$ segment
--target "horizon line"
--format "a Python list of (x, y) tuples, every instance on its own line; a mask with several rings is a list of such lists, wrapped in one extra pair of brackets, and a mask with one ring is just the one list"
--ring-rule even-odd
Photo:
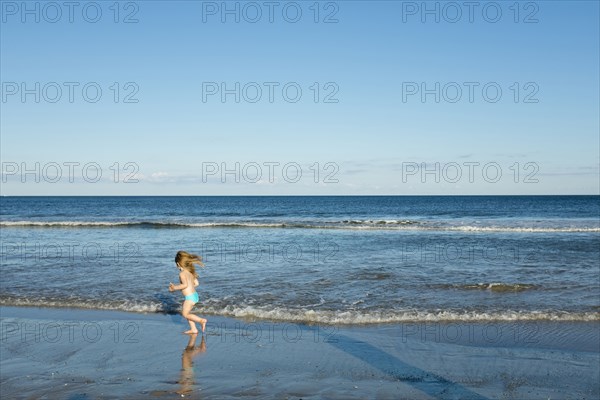
[(126, 195), (122, 194), (108, 195), (79, 195), (75, 194), (71, 195), (0, 195), (0, 197), (459, 197), (476, 196), (480, 197), (505, 196), (521, 197), (548, 196), (600, 196), (600, 193), (592, 194), (329, 194), (325, 195), (315, 194), (304, 194), (281, 195), (271, 194), (267, 195), (247, 194), (213, 194), (191, 195)]

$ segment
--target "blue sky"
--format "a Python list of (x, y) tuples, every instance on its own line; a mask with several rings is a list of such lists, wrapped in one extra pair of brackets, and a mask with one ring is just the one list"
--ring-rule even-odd
[[(423, 2), (365, 1), (318, 2), (319, 16), (315, 16), (315, 1), (273, 2), (273, 23), (266, 2), (226, 2), (229, 9), (239, 8), (239, 23), (233, 14), (222, 14), (224, 2), (178, 1), (120, 2), (118, 17), (112, 1), (80, 2), (70, 23), (68, 8), (39, 3), (39, 22), (35, 22), (37, 2), (26, 2), (34, 13), (25, 13), (21, 2), (2, 2), (2, 21), (0, 26), (2, 99), (1, 123), (2, 195), (69, 195), (352, 194), (599, 194), (599, 6), (597, 1), (559, 1), (519, 2), (517, 16), (514, 2), (475, 2), (471, 23), (464, 2), (427, 2), (430, 11), (438, 7), (439, 15), (423, 13)], [(86, 101), (82, 89), (87, 84), (91, 100), (97, 86), (103, 91), (97, 102)], [(220, 84), (231, 90), (240, 85), (238, 104), (233, 93), (221, 99)], [(238, 162), (241, 170), (222, 177), (222, 166), (233, 171)], [(291, 102), (298, 87), (303, 91), (297, 102)], [(422, 85), (433, 92), (421, 99)], [(23, 175), (23, 168), (35, 171), (38, 164), (41, 171)], [(96, 23), (87, 22), (96, 18), (96, 3), (101, 12)], [(122, 180), (129, 172), (136, 175), (126, 183)], [(73, 102), (69, 102), (68, 87), (73, 87)], [(206, 94), (215, 83), (219, 93)], [(68, 163), (73, 162), (72, 179), (70, 183)], [(252, 24), (257, 8), (263, 15)], [(23, 86), (33, 91), (21, 98)], [(300, 166), (303, 176), (296, 178), (296, 166)], [(103, 177), (94, 180), (96, 170), (100, 169)], [(281, 89), (287, 84), (289, 102)], [(115, 180), (116, 162), (122, 171)], [(327, 15), (338, 22), (325, 23)], [(469, 85), (475, 90), (469, 102)], [(127, 16), (138, 22), (124, 23)], [(269, 102), (269, 87), (275, 88)], [(257, 100), (256, 86), (263, 95)], [(298, 8), (302, 14), (293, 22)]]

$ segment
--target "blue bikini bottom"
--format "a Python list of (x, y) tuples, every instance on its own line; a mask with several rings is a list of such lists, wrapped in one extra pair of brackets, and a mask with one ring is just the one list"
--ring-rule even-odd
[(185, 296), (185, 300), (188, 300), (193, 302), (196, 303), (199, 301), (199, 297), (197, 292), (192, 293), (194, 294), (190, 294)]

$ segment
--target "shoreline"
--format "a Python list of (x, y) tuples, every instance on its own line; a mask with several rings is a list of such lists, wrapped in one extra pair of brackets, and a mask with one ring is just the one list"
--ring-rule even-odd
[(199, 335), (190, 347), (190, 336), (180, 333), (189, 327), (180, 315), (103, 310), (0, 306), (1, 398), (55, 397), (94, 398), (180, 397), (233, 398), (414, 398), (418, 399), (447, 398), (489, 399), (496, 398), (592, 398), (600, 396), (600, 336), (597, 322), (518, 322), (391, 324), (363, 326), (333, 326), (209, 316), (205, 336)]
[[(331, 326), (358, 327), (412, 324), (428, 324), (432, 323), (447, 324), (486, 324), (490, 323), (507, 324), (584, 323), (600, 323), (600, 312), (594, 311), (573, 312), (565, 311), (508, 311), (504, 312), (494, 311), (489, 312), (465, 311), (461, 313), (454, 311), (448, 311), (436, 314), (431, 311), (407, 311), (399, 313), (392, 311), (387, 313), (379, 312), (354, 316), (351, 323), (347, 319), (338, 319), (339, 315), (346, 315), (348, 311), (314, 310), (305, 311), (301, 314), (296, 310), (282, 310), (276, 307), (267, 311), (260, 309), (250, 309), (246, 308), (229, 310), (219, 310), (209, 309), (203, 303), (200, 309), (193, 309), (193, 313), (214, 317), (230, 318), (248, 321), (288, 323)], [(118, 312), (147, 315), (178, 315), (181, 311), (181, 303), (176, 301), (162, 299), (159, 307), (168, 307), (163, 309), (150, 307), (145, 309), (124, 309), (114, 306), (97, 307), (97, 302), (86, 305), (59, 304), (50, 300), (50, 305), (35, 304), (28, 300), (21, 303), (0, 299), (0, 307), (13, 308), (23, 308), (52, 309)]]

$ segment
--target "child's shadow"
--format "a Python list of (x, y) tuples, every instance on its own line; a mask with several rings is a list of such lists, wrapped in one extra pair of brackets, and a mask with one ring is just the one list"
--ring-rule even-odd
[(181, 304), (175, 300), (175, 296), (172, 294), (166, 294), (158, 293), (154, 295), (154, 299), (162, 305), (161, 309), (164, 313), (169, 315), (171, 319), (174, 323), (180, 323), (183, 316), (179, 315)]

